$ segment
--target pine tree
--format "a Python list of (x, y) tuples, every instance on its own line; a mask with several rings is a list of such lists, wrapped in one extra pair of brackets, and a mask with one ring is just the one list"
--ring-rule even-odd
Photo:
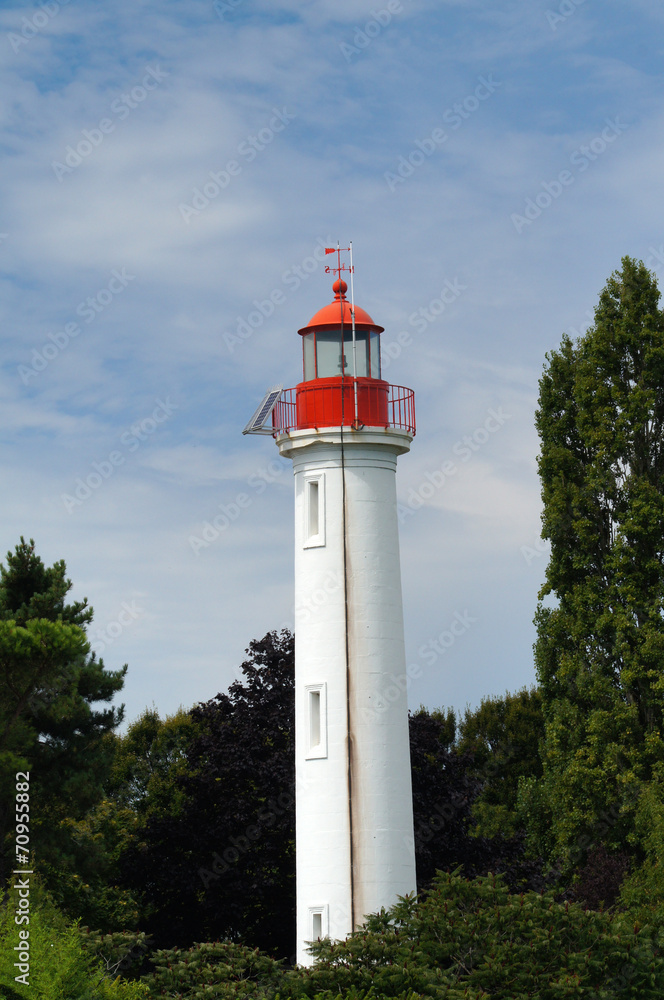
[(31, 798), (31, 845), (40, 861), (56, 866), (66, 863), (72, 848), (64, 820), (79, 820), (101, 797), (111, 762), (112, 746), (107, 737), (122, 720), (124, 707), (93, 708), (96, 702), (110, 702), (123, 685), (126, 667), (110, 672), (89, 650), (85, 630), (94, 615), (86, 600), (69, 604), (65, 602), (72, 585), (63, 560), (47, 568), (35, 553), (34, 541), (21, 540), (14, 553), (7, 554), (7, 567), (0, 566), (0, 832), (0, 875), (12, 867), (7, 852), (13, 849), (9, 835), (15, 771), (30, 770)]

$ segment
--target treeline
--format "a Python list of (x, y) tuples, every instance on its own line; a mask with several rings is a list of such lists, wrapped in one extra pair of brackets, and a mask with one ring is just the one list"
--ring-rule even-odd
[[(31, 847), (43, 884), (62, 912), (98, 933), (144, 930), (156, 947), (187, 947), (196, 942), (221, 938), (257, 947), (287, 960), (294, 952), (295, 916), (294, 658), (294, 638), (287, 630), (251, 642), (240, 680), (212, 700), (164, 719), (148, 710), (121, 735), (115, 733), (123, 711), (93, 708), (120, 690), (126, 668), (112, 673), (86, 651), (85, 634), (93, 613), (86, 602), (67, 604), (68, 581), (64, 562), (46, 569), (31, 543), (21, 541), (2, 568), (0, 593), (7, 697), (2, 708), (6, 751), (2, 761), (4, 833), (1, 854), (5, 874), (13, 868), (12, 803), (15, 772), (30, 771), (32, 804)], [(452, 711), (418, 711), (410, 717), (410, 733), (418, 888), (426, 888), (437, 871), (462, 866), (467, 876), (502, 871), (513, 889), (543, 887), (541, 860), (527, 858), (516, 808), (519, 778), (542, 774), (537, 744), (544, 730), (538, 692), (527, 691), (488, 700), (458, 721)]]

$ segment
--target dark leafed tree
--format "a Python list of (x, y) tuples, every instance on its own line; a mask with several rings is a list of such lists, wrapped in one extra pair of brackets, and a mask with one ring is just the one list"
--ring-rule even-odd
[(292, 634), (285, 630), (251, 642), (242, 669), (243, 679), (232, 684), (228, 692), (194, 708), (190, 713), (198, 732), (186, 749), (187, 769), (177, 782), (182, 794), (178, 813), (155, 807), (147, 819), (136, 844), (124, 854), (123, 867), (125, 883), (141, 895), (148, 919), (145, 928), (164, 946), (225, 938), (249, 943), (288, 958), (293, 953), (295, 933), (294, 792), (294, 643)]
[[(133, 895), (140, 894), (145, 919), (140, 924), (160, 946), (186, 946), (196, 941), (226, 939), (265, 949), (288, 959), (294, 953), (295, 931), (294, 644), (291, 633), (282, 631), (252, 642), (242, 667), (243, 679), (232, 684), (228, 691), (190, 711), (196, 734), (179, 745), (187, 766), (181, 760), (159, 785), (159, 798), (143, 780), (131, 783), (132, 802), (144, 818), (134, 840), (122, 859), (123, 884)], [(458, 754), (454, 747), (456, 728), (453, 713), (419, 711), (410, 718), (410, 735), (418, 885), (427, 886), (438, 868), (453, 869), (461, 864), (468, 873), (505, 870), (514, 884), (523, 884), (529, 873), (519, 867), (522, 845), (497, 838), (491, 841), (471, 836), (472, 806), (485, 781), (472, 768), (474, 756)], [(154, 727), (147, 717), (130, 737), (124, 770), (135, 752), (141, 760), (127, 770), (128, 775), (145, 775), (145, 749), (155, 744), (147, 737)]]
[(110, 672), (90, 652), (84, 631), (94, 615), (86, 601), (66, 603), (72, 584), (67, 578), (64, 560), (47, 568), (35, 553), (34, 542), (22, 540), (7, 556), (7, 565), (0, 568), (0, 776), (2, 801), (0, 842), (4, 864), (8, 865), (10, 815), (15, 771), (29, 770), (33, 806), (31, 843), (40, 861), (58, 866), (72, 847), (64, 820), (80, 819), (102, 795), (102, 787), (110, 766), (111, 749), (106, 737), (121, 721), (123, 708), (94, 708), (98, 702), (108, 703), (122, 687), (126, 668)]
[[(414, 827), (418, 891), (427, 890), (437, 871), (452, 871), (460, 867), (464, 876), (472, 877), (489, 873), (502, 873), (513, 890), (529, 888), (540, 890), (544, 887), (540, 858), (525, 859), (522, 834), (513, 835), (510, 825), (490, 837), (476, 831), (476, 807), (492, 789), (500, 801), (507, 798), (501, 777), (509, 765), (506, 749), (505, 725), (499, 740), (494, 731), (495, 755), (486, 752), (485, 742), (477, 737), (479, 732), (485, 735), (489, 726), (486, 718), (473, 729), (475, 740), (464, 745), (456, 740), (456, 721), (452, 710), (429, 712), (423, 708), (410, 716), (410, 743), (413, 795)], [(470, 730), (469, 717), (466, 713), (466, 731)], [(508, 782), (509, 787), (515, 782), (513, 773)], [(512, 728), (516, 733), (520, 727), (513, 724)]]
[(456, 724), (453, 712), (429, 712), (423, 708), (411, 715), (409, 721), (417, 879), (418, 889), (426, 888), (431, 882), (437, 870), (450, 870), (462, 865), (466, 871), (474, 870), (480, 851), (480, 843), (469, 836), (472, 820), (471, 809), (482, 788), (481, 779), (470, 773), (475, 758), (470, 754), (458, 754), (454, 748)]
[(535, 838), (553, 856), (577, 863), (591, 846), (602, 843), (616, 852), (626, 843), (644, 786), (659, 776), (664, 764), (664, 322), (656, 280), (643, 264), (626, 257), (601, 293), (592, 328), (575, 344), (565, 337), (559, 350), (550, 353), (541, 381), (537, 425), (541, 443), (539, 462), (544, 507), (542, 536), (551, 542), (550, 560), (537, 617), (536, 662), (545, 719), (542, 783), (525, 781), (521, 804), (530, 817)]

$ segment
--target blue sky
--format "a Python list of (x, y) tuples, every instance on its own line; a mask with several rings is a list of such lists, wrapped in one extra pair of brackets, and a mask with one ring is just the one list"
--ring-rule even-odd
[[(532, 620), (547, 558), (539, 536), (540, 501), (533, 419), (545, 353), (585, 329), (606, 279), (627, 253), (664, 275), (664, 132), (663, 7), (655, 0), (453, 2), (328, 0), (100, 3), (50, 0), (39, 5), (0, 5), (2, 183), (0, 194), (2, 552), (29, 536), (46, 562), (65, 557), (76, 597), (88, 596), (96, 614), (90, 637), (109, 668), (130, 663), (123, 697), (129, 720), (153, 704), (164, 714), (213, 696), (233, 681), (249, 640), (292, 622), (292, 476), (270, 438), (242, 438), (241, 431), (267, 386), (300, 380), (299, 328), (332, 297), (319, 247), (354, 241), (356, 301), (385, 328), (386, 378), (416, 391), (418, 433), (410, 454), (400, 459), (398, 481), (408, 662), (422, 667), (409, 689), (410, 705), (458, 707), (534, 682)], [(191, 543), (221, 511), (228, 525), (202, 548)], [(436, 638), (462, 616), (467, 628), (444, 652)]]

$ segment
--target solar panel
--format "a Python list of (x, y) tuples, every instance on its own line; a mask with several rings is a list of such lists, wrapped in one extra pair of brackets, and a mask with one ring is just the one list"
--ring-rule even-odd
[(268, 389), (262, 401), (243, 431), (243, 434), (255, 433), (272, 434), (273, 430), (272, 427), (264, 427), (281, 395), (283, 387), (281, 384)]

